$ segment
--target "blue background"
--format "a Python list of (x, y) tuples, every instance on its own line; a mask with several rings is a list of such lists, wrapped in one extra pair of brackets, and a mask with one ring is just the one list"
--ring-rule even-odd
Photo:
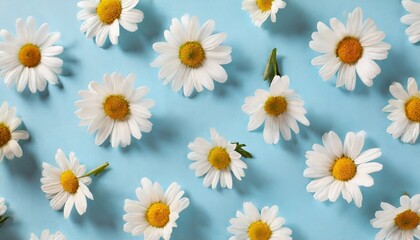
[[(159, 182), (166, 188), (172, 181), (177, 181), (184, 189), (191, 202), (190, 206), (183, 212), (172, 235), (173, 239), (227, 240), (230, 235), (226, 229), (236, 210), (241, 210), (243, 201), (253, 201), (258, 207), (278, 205), (288, 227), (293, 229), (293, 239), (335, 240), (373, 239), (378, 230), (372, 228), (369, 222), (382, 200), (396, 205), (402, 192), (420, 193), (419, 168), (419, 144), (411, 145), (403, 144), (386, 133), (389, 122), (381, 110), (391, 97), (387, 88), (394, 80), (405, 84), (409, 76), (420, 78), (420, 46), (410, 44), (404, 33), (406, 27), (398, 20), (406, 13), (399, 1), (369, 0), (303, 0), (287, 1), (287, 8), (279, 11), (277, 24), (266, 22), (261, 29), (253, 26), (247, 12), (243, 11), (239, 0), (142, 0), (138, 7), (146, 14), (136, 33), (121, 32), (119, 45), (99, 48), (79, 31), (81, 23), (76, 17), (78, 10), (76, 1), (38, 0), (0, 0), (0, 27), (14, 32), (15, 18), (33, 15), (39, 24), (49, 22), (50, 30), (62, 32), (60, 43), (66, 49), (61, 56), (64, 61), (64, 73), (60, 76), (61, 86), (49, 86), (47, 91), (40, 94), (17, 93), (14, 87), (9, 89), (0, 84), (0, 101), (8, 101), (17, 110), (32, 138), (22, 143), (24, 158), (3, 162), (0, 166), (0, 196), (7, 198), (13, 220), (0, 229), (0, 239), (28, 239), (31, 231), (39, 235), (43, 229), (60, 230), (71, 239), (134, 239), (131, 235), (123, 231), (124, 199), (133, 199), (141, 178), (146, 177)], [(227, 84), (217, 84), (214, 92), (204, 92), (191, 98), (186, 98), (163, 85), (157, 77), (158, 69), (150, 69), (150, 62), (158, 55), (151, 49), (154, 42), (164, 40), (163, 31), (168, 28), (173, 17), (180, 17), (185, 13), (199, 16), (202, 24), (208, 19), (215, 19), (217, 32), (228, 32), (226, 44), (233, 47), (233, 62), (226, 66), (229, 77)], [(334, 81), (323, 82), (318, 74), (319, 68), (310, 65), (311, 58), (319, 55), (308, 47), (311, 33), (316, 30), (317, 21), (327, 22), (334, 16), (342, 20), (357, 6), (363, 7), (365, 16), (371, 17), (386, 34), (386, 39), (392, 46), (388, 60), (378, 62), (383, 71), (375, 80), (373, 88), (366, 88), (358, 79), (356, 91), (350, 92), (335, 88)], [(115, 71), (126, 75), (132, 72), (137, 75), (136, 86), (146, 85), (152, 90), (148, 96), (158, 103), (152, 110), (153, 131), (126, 149), (113, 149), (109, 145), (95, 146), (94, 135), (88, 135), (86, 127), (78, 127), (79, 120), (74, 113), (79, 90), (86, 89), (89, 82), (94, 80), (102, 82), (102, 75)], [(370, 188), (362, 188), (364, 199), (361, 210), (340, 198), (336, 203), (323, 203), (315, 200), (305, 189), (310, 180), (303, 177), (305, 166), (305, 153), (315, 143), (320, 143), (322, 134), (332, 129), (342, 137), (349, 131), (368, 131), (366, 147), (380, 147), (384, 154), (379, 160), (384, 166), (383, 171), (373, 174), (375, 185)], [(289, 142), (282, 141), (274, 146), (264, 143), (261, 129), (255, 132), (246, 132), (248, 116), (240, 110), (245, 97), (253, 95), (257, 88), (268, 89), (268, 84), (262, 81), (262, 72), (270, 52), (273, 47), (278, 47), (281, 72), (291, 77), (291, 86), (303, 97), (311, 124), (309, 128), (301, 126), (301, 133)], [(91, 187), (95, 200), (89, 201), (86, 215), (78, 216), (74, 208), (70, 219), (64, 220), (62, 212), (53, 211), (40, 188), (41, 166), (42, 161), (53, 163), (57, 148), (61, 148), (67, 153), (74, 151), (81, 162), (91, 169), (106, 161), (110, 161), (111, 169), (103, 175), (94, 179)], [(206, 188), (188, 167), (191, 161), (187, 159), (188, 143), (199, 136), (210, 138), (209, 127), (214, 127), (227, 139), (248, 143), (248, 150), (255, 155), (255, 159), (247, 160), (248, 168), (242, 182), (234, 181), (234, 190), (221, 189), (213, 190)]]

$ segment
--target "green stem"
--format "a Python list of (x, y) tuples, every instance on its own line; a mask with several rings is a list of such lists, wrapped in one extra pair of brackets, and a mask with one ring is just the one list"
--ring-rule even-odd
[(6, 221), (11, 217), (9, 216), (4, 216), (6, 217), (0, 216), (0, 226)]
[(110, 165), (108, 164), (110, 163), (106, 162), (105, 163), (101, 165), (93, 170), (87, 173), (80, 177), (78, 178), (81, 178), (93, 175), (96, 176), (97, 176), (104, 171), (105, 171), (105, 169)]
[(239, 153), (242, 157), (247, 158), (253, 158), (253, 155), (249, 152), (242, 148), (246, 146), (245, 144), (242, 144), (238, 142), (234, 142), (231, 144), (236, 144), (236, 146), (235, 151)]

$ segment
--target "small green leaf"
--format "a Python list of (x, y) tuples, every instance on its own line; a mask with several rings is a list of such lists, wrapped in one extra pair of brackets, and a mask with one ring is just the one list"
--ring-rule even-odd
[(245, 144), (241, 144), (237, 142), (233, 142), (233, 144), (237, 144), (236, 145), (235, 151), (239, 153), (242, 157), (247, 158), (253, 158), (253, 155), (249, 152), (242, 148), (247, 146)]
[(279, 67), (278, 68), (277, 57), (277, 50), (278, 49), (274, 48), (271, 53), (267, 63), (266, 66), (263, 77), (263, 79), (269, 81), (270, 85), (275, 76), (278, 75), (280, 76)]
[(2, 217), (4, 216), (0, 216), (0, 228), (3, 224), (3, 223), (7, 221), (10, 217), (8, 216)]

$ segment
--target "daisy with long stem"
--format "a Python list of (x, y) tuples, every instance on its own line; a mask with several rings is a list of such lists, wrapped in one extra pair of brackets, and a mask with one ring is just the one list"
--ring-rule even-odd
[(58, 168), (44, 162), (42, 165), (43, 167), (41, 182), (42, 183), (41, 190), (45, 193), (47, 198), (50, 199), (50, 206), (55, 210), (60, 210), (64, 207), (64, 216), (67, 220), (74, 205), (78, 213), (82, 215), (86, 212), (87, 206), (86, 198), (93, 200), (93, 196), (88, 187), (91, 182), (90, 176), (96, 176), (103, 172), (110, 164), (107, 162), (87, 173), (85, 165), (81, 165), (73, 152), (70, 153), (69, 158), (66, 157), (61, 149), (58, 149), (55, 157)]

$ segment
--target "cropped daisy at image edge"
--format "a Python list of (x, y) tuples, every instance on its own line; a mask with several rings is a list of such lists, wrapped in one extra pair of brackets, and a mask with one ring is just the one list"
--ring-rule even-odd
[(243, 205), (243, 212), (237, 210), (236, 218), (231, 218), (229, 222), (231, 225), (227, 228), (228, 232), (234, 235), (228, 239), (231, 240), (278, 240), (292, 240), (292, 231), (289, 227), (284, 227), (285, 219), (278, 216), (279, 207), (275, 205), (270, 207), (264, 206), (260, 212), (252, 202), (245, 202)]
[(271, 20), (274, 24), (276, 21), (276, 15), (279, 9), (282, 9), (286, 7), (286, 3), (282, 0), (243, 0), (242, 5), (242, 9), (246, 11), (250, 14), (253, 25), (254, 23), (257, 27), (261, 27), (262, 24), (270, 17)]
[(8, 102), (3, 102), (0, 108), (0, 164), (3, 160), (5, 156), (9, 161), (15, 158), (19, 158), (23, 156), (23, 152), (21, 147), (18, 142), (20, 140), (24, 140), (29, 138), (29, 133), (24, 130), (19, 130), (17, 129), (22, 123), (21, 119), (15, 116), (16, 112), (16, 108), (12, 107), (9, 108)]
[(4, 223), (11, 217), (7, 215), (6, 216), (6, 212), (8, 208), (7, 208), (6, 204), (6, 200), (4, 198), (0, 198), (0, 229)]
[(395, 138), (400, 138), (402, 142), (407, 143), (414, 144), (417, 140), (420, 133), (420, 93), (417, 82), (414, 78), (409, 78), (407, 82), (407, 90), (405, 90), (401, 83), (395, 82), (389, 87), (390, 92), (395, 99), (388, 100), (389, 105), (383, 108), (383, 111), (389, 113), (387, 118), (392, 121), (391, 125), (387, 129), (387, 133), (391, 134)]
[(189, 198), (183, 197), (184, 192), (176, 182), (171, 183), (169, 187), (164, 191), (158, 182), (153, 182), (147, 178), (141, 178), (141, 187), (137, 188), (136, 191), (137, 200), (125, 199), (124, 210), (126, 213), (123, 217), (125, 223), (123, 228), (125, 232), (130, 233), (134, 236), (136, 236), (144, 234), (144, 240), (159, 240), (162, 238), (165, 240), (169, 240), (171, 236), (174, 227), (178, 227), (176, 222), (180, 216), (180, 213), (189, 206)]
[(139, 0), (82, 0), (77, 3), (77, 6), (81, 9), (77, 15), (78, 19), (83, 21), (80, 30), (89, 39), (95, 37), (95, 39), (97, 46), (102, 47), (108, 37), (111, 43), (114, 45), (118, 44), (118, 39), (120, 35), (120, 25), (126, 30), (130, 32), (135, 32), (138, 28), (137, 24), (143, 21), (144, 16), (143, 12), (135, 8), (139, 2)]
[(44, 230), (43, 230), (40, 237), (39, 238), (33, 233), (32, 232), (29, 240), (67, 240), (66, 236), (62, 233), (59, 231), (58, 231), (55, 233), (51, 233), (50, 230), (46, 229)]
[(390, 204), (382, 201), (380, 205), (382, 210), (375, 212), (375, 218), (370, 221), (372, 226), (381, 230), (376, 234), (375, 240), (398, 240), (407, 240), (420, 239), (420, 194), (417, 194), (410, 198), (407, 194), (400, 197), (400, 206), (396, 207)]
[(401, 2), (403, 6), (408, 13), (408, 14), (401, 17), (401, 22), (406, 25), (409, 25), (405, 32), (408, 37), (409, 41), (412, 43), (416, 43), (420, 41), (420, 2), (416, 2), (412, 0), (404, 0)]
[(0, 76), (4, 78), (4, 83), (9, 87), (15, 83), (18, 92), (23, 92), (27, 86), (32, 93), (46, 90), (47, 83), (54, 84), (58, 84), (58, 79), (57, 74), (62, 73), (63, 60), (56, 56), (63, 52), (63, 47), (54, 45), (60, 38), (60, 33), (56, 32), (48, 33), (48, 24), (44, 23), (37, 29), (35, 19), (31, 16), (25, 21), (19, 17), (16, 21), (16, 37), (9, 32), (3, 29), (0, 30), (0, 35), (4, 40), (0, 45)]

